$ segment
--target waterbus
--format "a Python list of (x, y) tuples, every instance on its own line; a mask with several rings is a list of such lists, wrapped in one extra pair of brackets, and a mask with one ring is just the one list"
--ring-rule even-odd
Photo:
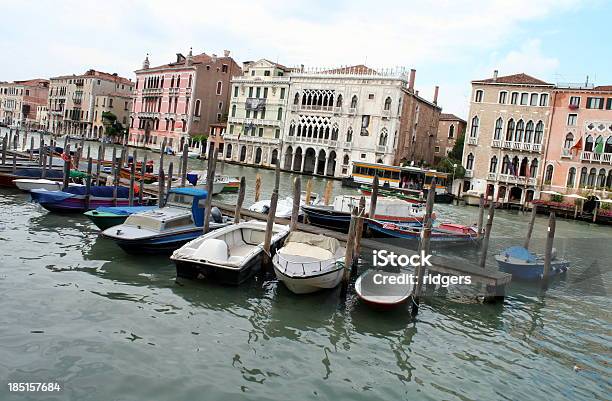
[(448, 174), (434, 170), (410, 166), (395, 166), (376, 163), (369, 163), (357, 161), (353, 161), (353, 168), (351, 177), (345, 182), (349, 185), (358, 187), (364, 185), (371, 186), (376, 175), (379, 177), (379, 185), (385, 188), (396, 189), (407, 193), (424, 195), (431, 187), (432, 178), (436, 176), (436, 202), (449, 202), (453, 199), (447, 188)]

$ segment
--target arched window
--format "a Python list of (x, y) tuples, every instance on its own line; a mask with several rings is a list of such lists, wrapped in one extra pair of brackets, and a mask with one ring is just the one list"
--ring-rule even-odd
[(180, 87), (180, 80), (181, 76), (179, 74), (177, 77), (176, 86), (177, 88)]
[(524, 122), (522, 119), (517, 122), (515, 134), (514, 139), (515, 142), (522, 142), (523, 140), (524, 126)]
[(216, 87), (216, 93), (217, 95), (221, 95), (222, 93), (222, 81), (218, 81)]
[(537, 125), (536, 123), (535, 131), (534, 144), (541, 144), (543, 135), (544, 126), (542, 121), (538, 121)]
[(475, 92), (475, 96), (474, 101), (477, 102), (482, 102), (483, 98), (483, 91), (481, 90), (476, 90)]
[(295, 132), (295, 123), (292, 121), (290, 125), (289, 130), (288, 136), (294, 136)]
[(581, 186), (579, 187), (585, 187), (587, 183), (587, 179), (588, 171), (586, 167), (583, 167), (581, 170), (580, 181), (579, 185)]
[(391, 106), (391, 98), (389, 97), (387, 97), (384, 104), (384, 110), (390, 110)]
[(336, 107), (341, 108), (342, 106), (342, 95), (338, 95), (336, 103)]
[(282, 107), (279, 107), (278, 109), (277, 116), (277, 120), (282, 120), (283, 111)]
[(572, 133), (568, 133), (565, 138), (564, 147), (564, 149), (568, 149), (572, 147), (573, 145), (573, 143), (574, 137)]
[(531, 120), (527, 122), (525, 132), (524, 142), (527, 143), (531, 143), (533, 138), (534, 128), (534, 124)]
[(500, 116), (496, 121), (494, 135), (494, 139), (498, 140), (501, 139), (502, 132), (503, 128), (503, 120)]
[(599, 172), (597, 182), (597, 187), (602, 188), (605, 186), (606, 180), (606, 173), (605, 169), (601, 168)]
[(226, 148), (226, 158), (228, 158), (228, 159), (232, 157), (232, 144), (228, 144)]
[(236, 116), (236, 105), (232, 105), (231, 112), (231, 116), (234, 117)]
[(299, 103), (299, 97), (300, 99), (299, 93), (296, 93), (294, 97), (294, 101), (293, 103), (294, 105), (298, 105)]
[(595, 185), (596, 176), (597, 172), (595, 168), (592, 168), (589, 172), (587, 183), (587, 186), (592, 187), (596, 186)]
[(502, 163), (502, 167), (501, 172), (503, 174), (508, 174), (510, 170), (510, 160), (508, 155), (504, 156)]
[(353, 132), (353, 131), (352, 127), (349, 127), (347, 131), (346, 138), (346, 142), (352, 142)]
[(490, 167), (489, 172), (491, 173), (495, 173), (497, 169), (497, 167), (498, 161), (497, 156), (493, 156), (490, 161)]
[(261, 113), (260, 117), (261, 119), (265, 119), (266, 112), (266, 108), (264, 107), (261, 109)]
[(379, 140), (379, 146), (386, 146), (388, 134), (386, 128), (383, 128), (380, 135)]
[(479, 120), (478, 116), (474, 116), (472, 120), (470, 135), (470, 137), (474, 138), (478, 136), (479, 124)]
[(351, 108), (355, 108), (357, 107), (357, 103), (358, 99), (356, 95), (355, 94), (352, 98), (351, 103)]
[(534, 158), (531, 163), (530, 168), (530, 172), (529, 176), (533, 178), (534, 178), (537, 176), (537, 172), (538, 166), (539, 165), (538, 160)]
[(552, 181), (554, 170), (554, 166), (549, 164), (546, 169), (545, 178), (544, 183), (548, 185), (548, 183), (549, 185)]
[(336, 141), (338, 138), (338, 127), (333, 127), (332, 129), (331, 136), (331, 140)]
[(610, 190), (612, 187), (612, 169), (610, 170), (609, 170), (607, 178), (606, 185), (607, 190)]
[(194, 115), (199, 117), (200, 115), (201, 102), (198, 98), (195, 103), (194, 111)]
[(506, 136), (506, 141), (511, 141), (514, 135), (515, 123), (513, 119), (509, 119), (511, 120), (508, 120)]
[(466, 165), (466, 169), (468, 170), (472, 170), (474, 161), (474, 155), (471, 153), (469, 153), (467, 157)]
[(572, 167), (571, 167), (568, 172), (568, 175), (566, 185), (567, 188), (573, 188), (574, 186), (575, 179), (576, 175), (576, 168)]
[(593, 150), (593, 139), (591, 135), (588, 135), (586, 139), (585, 144), (584, 150), (588, 152), (592, 152)]
[(343, 163), (344, 165), (348, 165), (350, 161), (350, 158), (348, 154), (346, 155), (345, 155), (343, 159)]
[(451, 124), (449, 128), (448, 137), (449, 138), (454, 138), (454, 124)]
[(607, 153), (612, 153), (612, 136), (609, 136), (607, 140), (605, 145), (605, 149), (604, 152)]

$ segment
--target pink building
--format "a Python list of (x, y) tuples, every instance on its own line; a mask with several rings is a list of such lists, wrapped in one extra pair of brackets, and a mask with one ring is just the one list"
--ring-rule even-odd
[(130, 122), (129, 138), (130, 144), (155, 148), (167, 137), (167, 144), (175, 150), (181, 149), (183, 143), (191, 137), (206, 136), (211, 132), (211, 125), (227, 121), (230, 93), (230, 82), (231, 78), (242, 74), (241, 68), (229, 55), (229, 51), (225, 51), (223, 56), (201, 54), (193, 56), (191, 50), (186, 57), (179, 53), (175, 62), (155, 67), (150, 67), (148, 55), (143, 64), (143, 68), (136, 71), (136, 83), (133, 101), (133, 112)]
[(542, 189), (552, 190), (562, 193), (579, 193), (607, 198), (612, 188), (612, 86), (568, 88), (557, 86), (553, 92), (550, 134), (546, 148), (545, 169), (542, 179)]

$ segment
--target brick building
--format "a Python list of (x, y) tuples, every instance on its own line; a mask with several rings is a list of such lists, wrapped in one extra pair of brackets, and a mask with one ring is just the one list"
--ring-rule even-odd
[(457, 139), (465, 133), (466, 125), (466, 121), (459, 117), (453, 114), (441, 113), (439, 121), (434, 150), (434, 163), (436, 163), (442, 158), (447, 156), (454, 146)]

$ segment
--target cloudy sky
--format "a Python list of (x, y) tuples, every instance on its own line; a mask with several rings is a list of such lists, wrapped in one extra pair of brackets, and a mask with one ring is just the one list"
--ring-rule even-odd
[(254, 0), (205, 1), (111, 0), (86, 2), (81, 0), (29, 1), (0, 0), (1, 19), (0, 24), (0, 82), (83, 72), (90, 68), (116, 73), (131, 78), (148, 52), (153, 65), (172, 61), (177, 52), (187, 53), (191, 46), (195, 52), (222, 54), (227, 48), (238, 62), (266, 58), (291, 66), (304, 65), (324, 67), (365, 63), (374, 68), (402, 66), (417, 69), (416, 87), (424, 97), (431, 98), (435, 84), (440, 85), (440, 106), (465, 118), (470, 80), (488, 77), (498, 68), (500, 75), (523, 72), (551, 82), (583, 82), (587, 75), (598, 84), (612, 84), (609, 22), (612, 15), (612, 3), (605, 0), (446, 0), (433, 1), (289, 0), (284, 1)]

